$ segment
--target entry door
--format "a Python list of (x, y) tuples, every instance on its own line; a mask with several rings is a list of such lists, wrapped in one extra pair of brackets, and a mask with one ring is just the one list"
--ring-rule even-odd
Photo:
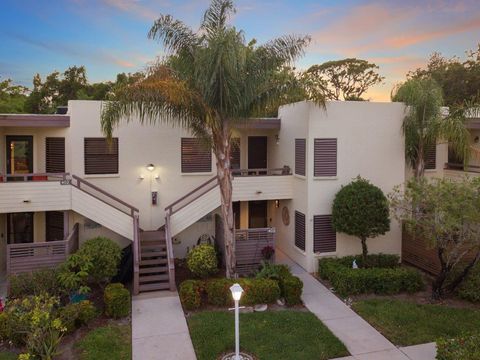
[(267, 137), (261, 136), (252, 136), (248, 138), (248, 169), (267, 169)]
[[(16, 174), (20, 175), (22, 174), (33, 173), (33, 136), (6, 136), (6, 163), (7, 167), (6, 172), (8, 174)], [(9, 180), (18, 181), (22, 181), (23, 177), (17, 178), (9, 178)]]
[(249, 228), (267, 228), (267, 201), (249, 201)]
[(34, 227), (34, 212), (24, 212), (20, 213), (7, 213), (7, 244), (28, 243), (32, 243), (34, 240)]

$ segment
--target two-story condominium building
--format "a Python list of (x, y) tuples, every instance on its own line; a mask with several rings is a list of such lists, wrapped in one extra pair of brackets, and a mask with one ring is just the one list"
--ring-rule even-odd
[[(165, 125), (141, 125), (135, 121), (119, 126), (110, 144), (104, 139), (100, 127), (101, 101), (70, 101), (65, 115), (0, 115), (0, 273), (15, 273), (58, 264), (83, 241), (101, 235), (110, 237), (124, 247), (133, 244), (134, 292), (174, 288), (174, 258), (183, 258), (189, 249), (201, 242), (215, 241), (222, 246), (222, 223), (219, 215), (220, 197), (216, 180), (215, 162), (211, 152), (186, 130)], [(324, 110), (307, 101), (280, 107), (278, 119), (251, 119), (237, 125), (233, 139), (235, 145), (232, 157), (237, 266), (240, 271), (249, 272), (262, 260), (261, 250), (269, 245), (281, 250), (309, 272), (315, 271), (317, 257), (354, 254), (362, 251), (358, 239), (333, 232), (331, 224), (331, 205), (336, 192), (358, 175), (368, 179), (387, 193), (395, 186), (404, 182), (406, 174), (403, 140), (401, 126), (404, 115), (404, 105), (400, 103), (348, 102), (328, 102)], [(369, 251), (401, 254), (401, 227), (392, 219), (391, 232), (369, 241)]]

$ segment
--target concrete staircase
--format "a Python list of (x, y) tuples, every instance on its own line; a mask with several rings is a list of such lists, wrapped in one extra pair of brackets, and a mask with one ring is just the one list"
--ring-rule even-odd
[(168, 254), (164, 228), (156, 231), (141, 231), (139, 234), (139, 255), (140, 259), (139, 264), (139, 292), (144, 292), (170, 289), (170, 282), (168, 264)]

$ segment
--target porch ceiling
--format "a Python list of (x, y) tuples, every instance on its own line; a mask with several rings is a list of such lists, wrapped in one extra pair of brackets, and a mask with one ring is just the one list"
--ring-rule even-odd
[(268, 129), (279, 130), (281, 127), (281, 122), (280, 118), (252, 118), (240, 122), (235, 125), (236, 129), (261, 129), (270, 130)]
[(0, 114), (0, 127), (43, 127), (41, 128), (50, 127), (62, 127), (62, 128), (70, 126), (70, 115), (47, 114), (49, 115), (39, 114)]

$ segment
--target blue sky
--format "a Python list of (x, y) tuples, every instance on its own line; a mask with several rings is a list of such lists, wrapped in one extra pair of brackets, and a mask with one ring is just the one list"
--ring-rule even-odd
[[(300, 69), (329, 60), (354, 57), (370, 60), (379, 65), (381, 74), (386, 77), (384, 83), (370, 90), (367, 96), (372, 100), (387, 101), (393, 85), (405, 79), (406, 72), (424, 65), (432, 52), (439, 51), (447, 56), (457, 55), (463, 58), (466, 50), (475, 49), (480, 41), (480, 0), (402, 0), (367, 1), (343, 0), (332, 1), (288, 0), (236, 0), (237, 12), (232, 21), (237, 28), (245, 30), (246, 39), (255, 38), (262, 42), (287, 33), (310, 34), (313, 40), (305, 56), (296, 64)], [(172, 15), (197, 29), (204, 10), (209, 4), (208, 0), (26, 0), (1, 0), (0, 23), (0, 78), (13, 78), (16, 83), (31, 86), (32, 77), (37, 72), (44, 75), (56, 70), (62, 71), (72, 65), (86, 65), (89, 81), (114, 80), (116, 73), (140, 71), (149, 62), (163, 54), (162, 48), (156, 43), (147, 39), (146, 35), (153, 21), (160, 13)]]

